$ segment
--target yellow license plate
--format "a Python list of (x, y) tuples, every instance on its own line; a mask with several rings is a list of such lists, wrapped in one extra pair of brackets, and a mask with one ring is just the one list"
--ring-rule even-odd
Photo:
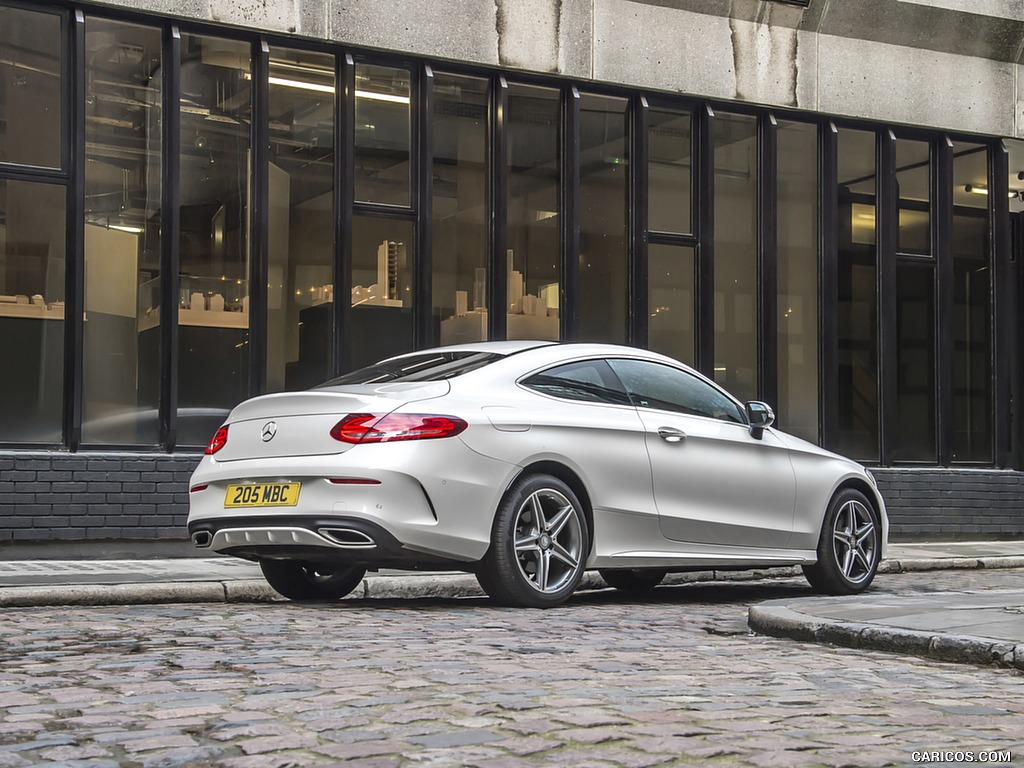
[(228, 486), (224, 504), (225, 508), (293, 506), (297, 505), (301, 485), (298, 481), (290, 483), (258, 483), (236, 484)]

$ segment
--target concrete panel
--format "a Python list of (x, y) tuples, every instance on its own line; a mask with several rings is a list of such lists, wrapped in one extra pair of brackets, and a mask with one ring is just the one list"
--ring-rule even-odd
[(497, 12), (497, 29), (499, 37), (499, 61), (501, 66), (545, 72), (556, 72), (558, 68), (558, 58), (560, 14), (557, 0), (495, 0)]
[(1014, 132), (1012, 135), (1018, 138), (1024, 138), (1024, 65), (1015, 65), (1015, 88), (1016, 94), (1014, 117)]
[(296, 31), (298, 25), (300, 0), (209, 0), (209, 18), (216, 23), (223, 23), (259, 29), (291, 33)]
[(495, 66), (499, 63), (498, 50), (497, 10), (494, 3), (477, 0), (437, 0), (427, 3), (420, 0), (364, 0), (357, 2), (333, 1), (330, 6), (328, 37), (333, 40), (359, 46), (401, 51), (433, 57), (452, 59)]
[(1014, 116), (1010, 109), (1016, 102), (1014, 65), (1002, 62), (824, 35), (820, 35), (818, 41), (818, 90), (817, 109), (823, 112), (916, 125), (1009, 136), (1014, 129)]
[(593, 30), (594, 0), (563, 0), (559, 3), (560, 9), (558, 71), (563, 75), (588, 80), (593, 78), (593, 47), (594, 39)]
[(617, 82), (670, 91), (728, 99), (735, 98), (736, 77), (731, 28), (728, 18), (626, 0), (603, 0), (594, 7), (594, 79), (602, 81)]

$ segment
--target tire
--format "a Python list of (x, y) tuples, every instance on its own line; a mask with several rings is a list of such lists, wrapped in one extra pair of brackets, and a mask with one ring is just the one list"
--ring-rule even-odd
[(667, 576), (667, 571), (659, 569), (622, 569), (613, 570), (608, 569), (598, 571), (608, 585), (620, 591), (637, 592), (647, 592), (655, 588)]
[(838, 492), (831, 501), (824, 517), (817, 547), (817, 564), (803, 566), (804, 575), (815, 590), (824, 594), (845, 595), (860, 593), (868, 588), (876, 574), (881, 553), (881, 531), (878, 515), (864, 494), (849, 487)]
[(553, 476), (537, 474), (522, 477), (513, 484), (498, 507), (492, 529), (491, 547), (477, 569), (477, 578), (482, 588), (496, 602), (506, 605), (544, 608), (559, 605), (572, 595), (584, 573), (589, 546), (588, 526), (582, 504), (566, 484)]
[(313, 601), (331, 601), (340, 599), (351, 593), (361, 582), (366, 573), (365, 569), (354, 566), (334, 566), (289, 560), (264, 559), (260, 561), (260, 566), (265, 578), (272, 588), (283, 596), (291, 600), (300, 602)]

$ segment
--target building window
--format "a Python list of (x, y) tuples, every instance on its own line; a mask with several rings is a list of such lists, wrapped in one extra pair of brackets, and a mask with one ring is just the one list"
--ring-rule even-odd
[(433, 83), (433, 212), (432, 285), (433, 317), (432, 340), (443, 345), (487, 340), (487, 330), (487, 155), (488, 83), (486, 79), (435, 73)]
[(758, 279), (757, 254), (758, 157), (757, 148), (757, 118), (745, 115), (717, 113), (714, 122), (714, 206), (715, 210), (714, 247), (714, 379), (743, 401), (757, 399), (758, 361), (757, 293)]
[(155, 444), (160, 440), (159, 419), (161, 352), (160, 313), (161, 281), (161, 124), (162, 92), (161, 29), (89, 17), (86, 21), (86, 136), (84, 244), (85, 254), (85, 301), (82, 441), (86, 443)]
[(219, 38), (184, 34), (181, 40), (180, 153), (179, 164), (180, 196), (178, 444), (205, 445), (232, 407), (248, 395), (249, 331), (249, 222), (251, 87), (250, 47), (247, 43)]
[(777, 337), (778, 401), (776, 406), (779, 426), (783, 429), (816, 444), (819, 439), (818, 387), (818, 187), (817, 125), (780, 120), (777, 133), (778, 166), (777, 191), (777, 281), (778, 298)]
[(579, 267), (580, 322), (579, 335), (580, 340), (626, 343), (628, 334), (628, 259), (627, 236), (628, 180), (629, 175), (626, 108), (626, 99), (583, 94), (580, 98), (580, 244)]
[(843, 129), (838, 132), (838, 160), (837, 164), (838, 196), (838, 295), (834, 298), (838, 329), (838, 386), (835, 403), (838, 433), (832, 449), (861, 461), (879, 461), (878, 352), (876, 270), (876, 138), (873, 132)]
[(690, 113), (651, 109), (648, 113), (648, 228), (652, 231), (687, 233), (692, 232), (692, 118)]
[(993, 421), (991, 304), (992, 284), (991, 256), (989, 237), (989, 195), (974, 192), (988, 189), (988, 152), (984, 145), (954, 142), (952, 247), (954, 296), (953, 319), (953, 462), (973, 462), (990, 463), (993, 459)]
[(353, 220), (353, 252), (350, 326), (348, 336), (351, 369), (360, 368), (388, 357), (410, 351), (413, 347), (413, 306), (412, 283), (414, 247), (412, 222), (356, 215)]
[(356, 68), (355, 113), (355, 192), (357, 201), (404, 206), (410, 206), (410, 74), (408, 70), (369, 64), (358, 64)]
[(269, 75), (269, 148), (268, 174), (269, 212), (266, 227), (268, 250), (267, 281), (267, 386), (270, 391), (304, 389), (328, 379), (333, 372), (334, 282), (334, 201), (335, 59), (329, 55), (271, 47)]
[(62, 139), (63, 107), (61, 83), (63, 42), (61, 32), (62, 16), (54, 13), (40, 12), (0, 6), (0, 93), (0, 162), (52, 168), (62, 167), (62, 148), (66, 143)]
[(508, 99), (508, 218), (507, 222), (508, 248), (504, 261), (507, 269), (507, 339), (559, 339), (559, 321), (560, 261), (560, 160), (559, 151), (560, 93), (558, 89), (510, 84)]
[(5, 442), (58, 443), (62, 438), (64, 334), (66, 193), (65, 186), (0, 179), (0, 360), (4, 361), (0, 384), (0, 434)]
[(936, 462), (937, 446), (935, 296), (935, 269), (931, 243), (931, 171), (930, 146), (928, 142), (897, 139), (895, 145), (898, 206), (896, 368), (896, 424), (886, 424), (891, 433), (894, 462)]
[(695, 363), (695, 249), (691, 247), (656, 244), (648, 246), (648, 345), (651, 350), (665, 354), (691, 365)]

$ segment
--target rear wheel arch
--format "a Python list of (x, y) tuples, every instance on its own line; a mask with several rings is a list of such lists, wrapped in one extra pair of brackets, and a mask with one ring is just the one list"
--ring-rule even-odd
[(583, 506), (583, 510), (587, 525), (588, 541), (588, 555), (593, 545), (594, 533), (593, 507), (590, 495), (584, 483), (577, 473), (563, 463), (547, 460), (535, 462), (526, 466), (511, 479), (502, 497), (503, 500), (509, 491), (521, 477), (538, 474), (546, 474), (556, 477), (570, 487)]

